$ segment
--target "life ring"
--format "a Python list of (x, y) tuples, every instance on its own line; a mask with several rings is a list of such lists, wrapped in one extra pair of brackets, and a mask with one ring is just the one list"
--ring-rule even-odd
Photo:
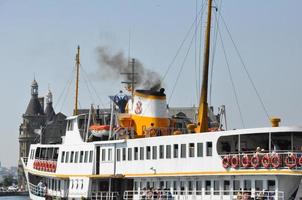
[(57, 171), (56, 170), (56, 168), (57, 166), (55, 161), (53, 164), (53, 172)]
[(267, 169), (269, 168), (271, 164), (271, 160), (269, 154), (265, 154), (262, 158), (261, 162), (263, 167)]
[(251, 162), (249, 157), (246, 153), (245, 155), (243, 155), (241, 162), (241, 163), (244, 168), (248, 168), (250, 166), (250, 162)]
[(273, 156), (272, 154), (271, 161), (271, 166), (272, 164), (273, 168), (277, 168), (276, 169), (280, 167), (281, 165), (281, 159), (279, 155), (280, 154), (274, 154)]
[(260, 164), (260, 159), (259, 155), (256, 154), (252, 156), (254, 157), (251, 158), (251, 164), (254, 168), (258, 168)]
[(291, 169), (295, 167), (297, 163), (297, 157), (293, 154), (292, 153), (288, 155), (285, 160), (285, 163), (288, 168)]
[(301, 156), (298, 161), (298, 163), (302, 168), (302, 156)]
[(224, 168), (228, 168), (230, 165), (230, 157), (228, 156), (224, 156), (222, 160), (222, 164)]
[(40, 168), (40, 163), (38, 159), (36, 162), (36, 168), (35, 169), (39, 170)]
[(232, 156), (231, 159), (230, 163), (231, 163), (232, 168), (237, 168), (239, 165), (239, 156), (235, 155), (236, 156)]

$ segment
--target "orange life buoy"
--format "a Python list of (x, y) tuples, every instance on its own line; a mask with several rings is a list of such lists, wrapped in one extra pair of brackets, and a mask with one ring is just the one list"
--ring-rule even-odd
[(269, 154), (265, 154), (262, 158), (261, 162), (263, 167), (267, 169), (269, 168), (271, 164), (271, 160)]
[(230, 157), (228, 156), (224, 156), (222, 160), (222, 164), (224, 168), (228, 168), (230, 165)]
[(295, 167), (297, 163), (297, 157), (293, 154), (292, 153), (288, 155), (285, 160), (285, 163), (288, 168), (291, 169)]
[(280, 154), (273, 154), (271, 158), (271, 165), (275, 168), (277, 169), (278, 168), (281, 166), (281, 159), (279, 155)]
[(246, 154), (244, 155), (243, 155), (241, 163), (244, 168), (248, 168), (250, 165), (250, 159), (248, 155)]
[(260, 159), (259, 155), (256, 154), (252, 156), (254, 157), (251, 158), (251, 164), (254, 168), (258, 168), (260, 164)]
[(239, 156), (236, 155), (231, 157), (231, 161), (229, 162), (231, 162), (231, 166), (234, 168), (237, 168), (239, 165)]

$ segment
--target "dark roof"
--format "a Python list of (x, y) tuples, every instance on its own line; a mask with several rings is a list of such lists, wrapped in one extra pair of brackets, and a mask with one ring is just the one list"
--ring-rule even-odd
[(49, 104), (48, 102), (45, 109), (45, 113), (47, 117), (47, 121), (50, 122), (48, 121), (53, 121), (55, 119), (55, 115), (56, 115), (54, 110), (52, 106), (52, 105), (51, 101)]
[(155, 90), (136, 90), (136, 92), (147, 95), (160, 96), (166, 96), (164, 92), (166, 90), (163, 88), (162, 87), (159, 91)]
[(31, 97), (33, 98), (31, 98), (26, 110), (25, 115), (39, 115), (37, 114), (43, 115), (44, 113), (41, 105), (38, 98), (33, 96)]

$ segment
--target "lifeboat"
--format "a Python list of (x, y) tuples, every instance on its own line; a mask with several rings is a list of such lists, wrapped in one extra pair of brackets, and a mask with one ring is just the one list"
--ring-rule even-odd
[(93, 136), (98, 137), (107, 136), (109, 135), (110, 127), (109, 125), (94, 125), (90, 126), (89, 130), (90, 130)]

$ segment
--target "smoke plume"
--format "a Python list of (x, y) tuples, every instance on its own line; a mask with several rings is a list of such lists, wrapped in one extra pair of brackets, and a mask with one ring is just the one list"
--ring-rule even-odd
[[(100, 70), (103, 76), (107, 78), (112, 79), (119, 77), (125, 81), (131, 81), (132, 75), (129, 74), (121, 75), (121, 73), (132, 73), (132, 63), (128, 63), (128, 59), (125, 57), (123, 52), (119, 52), (113, 55), (106, 47), (97, 47), (97, 53)], [(136, 88), (143, 89), (149, 89), (158, 90), (161, 86), (160, 75), (156, 72), (145, 68), (142, 63), (137, 59), (135, 59), (134, 71), (136, 74), (135, 76)]]

